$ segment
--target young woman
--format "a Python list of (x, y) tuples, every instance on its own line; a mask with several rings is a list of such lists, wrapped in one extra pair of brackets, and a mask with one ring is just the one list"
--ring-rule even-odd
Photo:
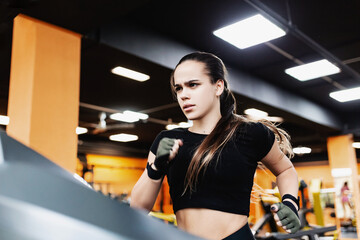
[(344, 218), (351, 215), (351, 211), (349, 215), (346, 214), (346, 204), (350, 209), (350, 210), (352, 209), (352, 205), (350, 199), (351, 194), (350, 190), (348, 186), (348, 182), (346, 181), (345, 181), (341, 189), (341, 200), (343, 208), (344, 214)]
[(248, 120), (244, 117), (235, 114), (236, 108), (235, 98), (229, 89), (226, 77), (226, 69), (222, 61), (215, 55), (203, 52), (195, 52), (183, 57), (176, 67), (171, 77), (171, 88), (183, 112), (188, 119), (193, 121), (193, 126), (188, 129), (177, 129), (161, 132), (154, 141), (149, 152), (147, 168), (133, 188), (131, 196), (131, 206), (144, 209), (151, 210), (158, 194), (164, 176), (167, 174), (173, 206), (179, 228), (205, 239), (255, 239), (248, 225), (250, 198), (255, 170), (259, 161), (265, 164), (277, 178), (277, 184), (282, 198), (282, 202), (272, 206), (277, 223), (290, 233), (299, 230), (300, 222), (297, 215), (298, 205), (298, 183), (297, 174), (291, 162), (287, 156), (293, 154), (286, 132), (267, 122), (262, 123)]

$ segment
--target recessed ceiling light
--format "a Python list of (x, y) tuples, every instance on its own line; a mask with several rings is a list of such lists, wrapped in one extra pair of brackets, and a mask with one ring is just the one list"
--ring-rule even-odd
[(144, 120), (148, 119), (149, 116), (146, 114), (135, 112), (127, 110), (122, 113), (115, 113), (110, 115), (110, 119), (117, 120), (117, 121), (121, 121), (130, 123), (139, 121), (140, 119)]
[(293, 152), (296, 154), (300, 155), (304, 154), (308, 154), (311, 153), (311, 148), (305, 147), (295, 147), (294, 149), (293, 147)]
[(138, 81), (142, 82), (150, 79), (150, 76), (139, 72), (135, 71), (122, 67), (119, 66), (114, 68), (111, 71), (112, 73)]
[(88, 131), (88, 129), (86, 128), (80, 127), (76, 127), (76, 134), (80, 135), (81, 134), (87, 133)]
[(123, 133), (119, 134), (112, 135), (108, 138), (113, 141), (126, 142), (134, 141), (138, 140), (138, 136), (130, 134), (126, 134)]
[(126, 122), (130, 123), (134, 122), (139, 121), (139, 118), (131, 115), (126, 115), (123, 113), (113, 113), (115, 114), (111, 114), (109, 117), (114, 120)]
[(258, 13), (257, 15), (248, 18), (230, 25), (224, 27), (213, 32), (213, 34), (220, 38), (241, 49), (243, 49), (265, 42), (284, 36), (286, 32)]
[(180, 128), (180, 126), (176, 124), (168, 124), (166, 127), (167, 130), (171, 130), (176, 128)]
[(180, 122), (179, 125), (181, 128), (188, 128), (193, 126), (193, 121), (190, 120), (186, 122)]
[(267, 120), (273, 122), (278, 122), (279, 123), (284, 121), (285, 120), (281, 117), (273, 116), (269, 116), (264, 118)]
[(0, 125), (8, 125), (9, 123), (9, 117), (7, 116), (0, 115)]
[(352, 143), (352, 146), (355, 148), (360, 149), (360, 142), (356, 142)]
[(268, 115), (268, 113), (257, 109), (255, 108), (249, 108), (251, 109), (247, 109), (243, 112), (246, 114), (250, 116), (251, 117), (258, 118), (262, 119), (260, 118), (266, 118)]
[(190, 120), (187, 122), (181, 122), (178, 124), (173, 124), (175, 123), (170, 124), (169, 123), (166, 127), (167, 130), (171, 130), (177, 128), (188, 128), (192, 126), (193, 126), (193, 122)]
[(330, 93), (329, 96), (336, 100), (340, 102), (344, 102), (356, 100), (360, 99), (360, 87), (356, 87), (358, 88), (346, 89), (348, 90), (342, 90)]
[(299, 80), (300, 81), (305, 81), (325, 76), (337, 73), (341, 72), (340, 71), (340, 69), (336, 66), (325, 59), (324, 59), (322, 60), (321, 60), (298, 66), (286, 69), (285, 72), (286, 73), (291, 76)]
[(128, 110), (124, 111), (124, 114), (129, 116), (133, 116), (139, 119), (144, 120), (148, 119), (149, 116), (147, 114), (135, 112), (133, 111)]

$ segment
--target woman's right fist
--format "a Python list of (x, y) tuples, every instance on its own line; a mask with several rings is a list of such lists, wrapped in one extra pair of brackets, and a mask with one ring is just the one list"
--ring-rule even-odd
[(179, 148), (183, 144), (181, 140), (177, 139), (169, 138), (165, 137), (160, 140), (157, 151), (156, 156), (154, 163), (154, 165), (158, 171), (160, 171), (164, 173), (166, 172), (169, 166), (170, 161), (175, 158), (175, 157), (178, 152)]

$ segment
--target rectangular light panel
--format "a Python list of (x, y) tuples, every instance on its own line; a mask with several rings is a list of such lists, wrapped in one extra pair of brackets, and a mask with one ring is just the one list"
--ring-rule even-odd
[(360, 87), (356, 87), (358, 88), (346, 89), (348, 90), (342, 90), (330, 93), (329, 96), (336, 100), (340, 102), (344, 102), (356, 100), (360, 99)]
[(0, 125), (8, 125), (9, 123), (9, 117), (7, 116), (0, 115)]
[(135, 71), (122, 67), (119, 66), (114, 68), (110, 71), (114, 74), (129, 78), (134, 80), (142, 82), (150, 79), (150, 76), (139, 72)]
[(264, 111), (259, 110), (255, 108), (250, 108), (248, 109), (247, 109), (243, 112), (247, 115), (249, 115), (253, 117), (260, 118), (266, 118), (268, 115), (268, 113)]
[(138, 140), (138, 136), (130, 134), (126, 134), (123, 133), (119, 134), (112, 135), (108, 138), (113, 141), (126, 142), (134, 141)]
[(86, 128), (80, 127), (76, 127), (76, 134), (81, 135), (79, 134), (84, 134), (88, 132), (88, 129)]
[(284, 36), (286, 32), (258, 13), (257, 15), (251, 17), (227, 26), (217, 30), (212, 33), (220, 38), (241, 49), (243, 49), (265, 42)]
[(141, 120), (145, 120), (148, 119), (149, 116), (146, 114), (135, 112), (127, 110), (122, 113), (115, 113), (110, 115), (110, 119), (131, 123), (139, 121), (141, 118)]
[(295, 147), (294, 149), (293, 147), (293, 152), (296, 154), (300, 155), (304, 154), (308, 154), (311, 153), (312, 149), (308, 147)]
[(299, 80), (300, 81), (305, 81), (325, 76), (337, 73), (341, 72), (340, 71), (340, 69), (325, 59), (306, 64), (286, 69), (285, 72), (286, 73), (291, 76)]
[(124, 113), (125, 115), (137, 118), (143, 120), (149, 119), (147, 118), (150, 117), (146, 114), (132, 111), (128, 110), (125, 110)]

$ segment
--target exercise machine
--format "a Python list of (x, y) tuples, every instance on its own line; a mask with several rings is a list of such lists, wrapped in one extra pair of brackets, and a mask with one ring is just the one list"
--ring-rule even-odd
[(65, 170), (43, 156), (10, 137), (4, 131), (0, 131), (0, 239), (10, 240), (15, 239), (28, 240), (32, 239), (43, 240), (49, 239), (58, 240), (71, 240), (80, 239), (99, 240), (135, 240), (146, 239), (153, 240), (164, 239), (181, 240), (186, 239), (195, 240), (199, 238), (179, 230), (173, 226), (163, 223), (149, 216), (143, 211), (131, 208), (127, 205), (97, 192), (84, 182), (82, 178)]

